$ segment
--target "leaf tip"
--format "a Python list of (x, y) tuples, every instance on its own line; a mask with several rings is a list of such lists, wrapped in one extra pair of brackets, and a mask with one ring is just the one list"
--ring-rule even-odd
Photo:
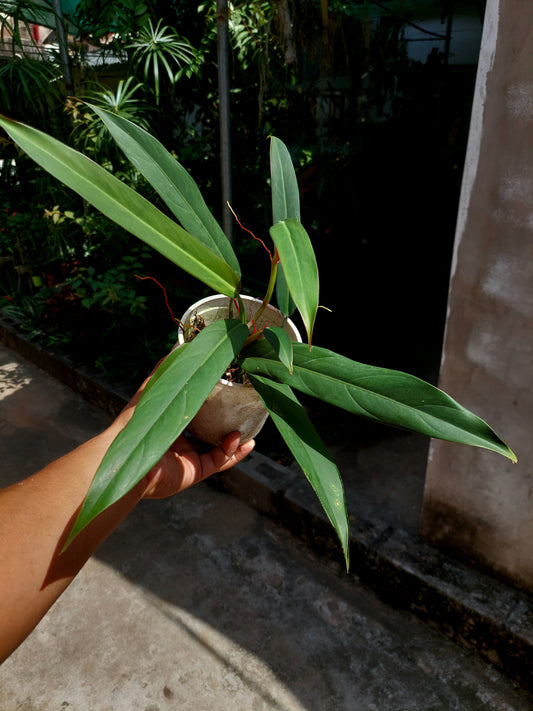
[(341, 541), (342, 550), (344, 559), (346, 574), (350, 573), (350, 553), (349, 538), (345, 542)]
[(79, 532), (75, 530), (75, 524), (74, 526), (71, 530), (65, 542), (61, 548), (59, 554), (61, 556), (65, 553)]

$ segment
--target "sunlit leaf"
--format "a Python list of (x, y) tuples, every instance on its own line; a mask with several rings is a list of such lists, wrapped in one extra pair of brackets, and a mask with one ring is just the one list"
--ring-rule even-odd
[(207, 206), (195, 181), (182, 165), (166, 149), (157, 139), (134, 123), (118, 115), (89, 104), (105, 124), (118, 145), (130, 161), (155, 189), (185, 229), (225, 260), (237, 274), (241, 274), (239, 264), (229, 241), (218, 223)]
[(162, 363), (146, 387), (130, 421), (126, 427), (115, 439), (106, 454), (96, 474), (68, 540), (67, 544), (100, 513), (121, 498), (137, 484), (156, 463), (188, 425), (242, 346), (248, 334), (248, 327), (236, 320), (229, 319), (215, 322), (204, 328), (192, 341), (172, 352)]
[(238, 291), (240, 276), (218, 255), (164, 214), (148, 201), (89, 158), (44, 133), (23, 124), (0, 116), (0, 124), (17, 144), (34, 160), (51, 174), (79, 194), (109, 218), (151, 246), (177, 265), (215, 290), (230, 297), (234, 297)]
[(313, 248), (307, 232), (298, 220), (289, 218), (274, 225), (270, 228), (270, 233), (279, 253), (281, 267), (285, 276), (290, 293), (302, 317), (307, 332), (309, 344), (311, 342), (316, 313), (318, 308), (319, 290), (318, 270)]
[[(299, 188), (291, 156), (285, 144), (278, 138), (272, 136), (270, 150), (270, 163), (273, 225), (288, 218), (300, 219), (300, 209)], [(276, 285), (276, 298), (279, 310), (285, 315), (292, 315), (295, 309), (295, 304), (291, 297), (283, 270), (278, 270)]]
[(310, 350), (303, 344), (294, 343), (294, 366), (292, 376), (273, 354), (260, 345), (255, 346), (255, 350), (263, 348), (258, 357), (249, 357), (244, 360), (243, 367), (248, 373), (264, 375), (285, 383), (302, 392), (366, 418), (386, 424), (410, 430), (436, 438), (489, 449), (516, 461), (515, 455), (493, 430), (479, 417), (462, 406), (441, 390), (409, 374), (359, 363), (322, 348), (314, 347)]
[(299, 189), (291, 156), (285, 144), (278, 138), (272, 136), (270, 147), (270, 159), (272, 206), (273, 224), (288, 218), (300, 219), (300, 208)]

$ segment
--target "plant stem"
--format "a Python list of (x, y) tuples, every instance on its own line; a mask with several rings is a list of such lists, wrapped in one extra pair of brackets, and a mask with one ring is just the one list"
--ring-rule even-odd
[(264, 311), (267, 305), (269, 304), (272, 297), (277, 275), (277, 269), (279, 261), (279, 254), (277, 248), (271, 262), (271, 268), (269, 280), (266, 292), (261, 305), (257, 311), (254, 315), (254, 320), (258, 320)]
[(239, 315), (240, 319), (243, 324), (246, 324), (246, 313), (244, 304), (241, 297), (239, 292), (239, 294), (237, 294), (237, 298), (239, 306)]

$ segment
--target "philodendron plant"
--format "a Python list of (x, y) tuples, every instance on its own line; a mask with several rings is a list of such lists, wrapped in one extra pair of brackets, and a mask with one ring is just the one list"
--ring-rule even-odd
[(430, 384), (405, 373), (358, 363), (311, 342), (319, 302), (318, 270), (311, 242), (300, 220), (299, 194), (296, 176), (288, 150), (278, 138), (270, 138), (272, 217), (270, 232), (273, 244), (270, 275), (262, 304), (266, 307), (276, 294), (278, 308), (286, 318), (297, 308), (307, 334), (307, 343), (292, 342), (283, 328), (267, 327), (258, 332), (247, 320), (241, 297), (242, 283), (240, 267), (231, 245), (207, 207), (195, 182), (180, 164), (153, 136), (129, 121), (92, 106), (126, 156), (156, 190), (180, 224), (92, 160), (42, 132), (1, 116), (0, 125), (31, 158), (110, 218), (168, 258), (172, 262), (229, 299), (232, 306), (225, 319), (206, 325), (196, 337), (170, 353), (152, 376), (127, 427), (114, 439), (97, 472), (67, 542), (71, 541), (92, 519), (128, 492), (150, 470), (196, 414), (230, 364), (235, 364), (256, 390), (282, 436), (310, 482), (339, 537), (348, 564), (349, 525), (341, 477), (333, 460), (293, 391), (299, 391), (366, 418), (449, 441), (486, 448), (516, 461), (514, 453), (484, 421)]

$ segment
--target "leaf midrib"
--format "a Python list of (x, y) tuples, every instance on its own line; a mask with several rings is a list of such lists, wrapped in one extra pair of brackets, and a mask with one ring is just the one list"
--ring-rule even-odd
[[(121, 467), (126, 465), (134, 455), (137, 456), (140, 451), (146, 447), (146, 441), (149, 436), (158, 423), (166, 414), (176, 399), (175, 397), (169, 400), (163, 409), (157, 411), (155, 418), (150, 418), (150, 423), (145, 432), (144, 436), (126, 458), (120, 465)], [(215, 353), (227, 343), (226, 339), (216, 341), (213, 347), (208, 350), (200, 365), (195, 370), (196, 374), (206, 366)], [(185, 413), (188, 394), (188, 378), (180, 390), (180, 397), (183, 393), (185, 401), (182, 408), (182, 413)], [(105, 488), (92, 505), (91, 509), (98, 505), (99, 501), (106, 493)], [(137, 407), (137, 411), (145, 417), (144, 409), (140, 409), (141, 401)], [(160, 380), (164, 382), (165, 378), (169, 371)], [(188, 357), (193, 361), (197, 360), (189, 355)], [(205, 353), (204, 348), (201, 353)], [(185, 424), (182, 431), (187, 425)]]
[[(198, 217), (198, 213), (194, 209), (191, 202), (184, 195), (183, 191), (179, 190), (170, 176), (170, 172), (165, 168), (164, 168), (145, 151), (144, 151), (149, 160), (150, 164), (154, 166), (158, 171), (183, 198), (183, 202), (186, 206), (188, 212)], [(129, 137), (127, 133), (115, 123), (114, 124), (121, 133)], [(201, 218), (199, 218), (201, 223), (205, 228), (204, 222)], [(219, 257), (223, 258), (223, 254), (219, 253)], [(215, 241), (215, 245), (218, 249), (218, 246)], [(97, 109), (91, 105), (91, 108)]]
[[(361, 409), (371, 414), (374, 419), (379, 416), (372, 413), (355, 398), (352, 397), (350, 390), (354, 390), (361, 393), (370, 394), (379, 400), (384, 403), (390, 403), (405, 408), (425, 422), (430, 426), (435, 422), (442, 423), (442, 421), (436, 416), (426, 412), (422, 412), (415, 406), (402, 403), (386, 395), (373, 391), (364, 388), (358, 385), (341, 380), (323, 372), (306, 368), (296, 363), (296, 360), (294, 363), (294, 375), (298, 374), (302, 381), (306, 383), (305, 373), (311, 373), (338, 386), (340, 384), (345, 390), (349, 397), (355, 401)], [(456, 406), (436, 405), (436, 407), (440, 407), (450, 410), (463, 411), (462, 406), (457, 403)], [(467, 432), (462, 426), (446, 422), (446, 425), (458, 431)], [(474, 437), (481, 442), (484, 438), (477, 434), (473, 435), (468, 432), (469, 436)], [(488, 428), (482, 419), (480, 421)]]

